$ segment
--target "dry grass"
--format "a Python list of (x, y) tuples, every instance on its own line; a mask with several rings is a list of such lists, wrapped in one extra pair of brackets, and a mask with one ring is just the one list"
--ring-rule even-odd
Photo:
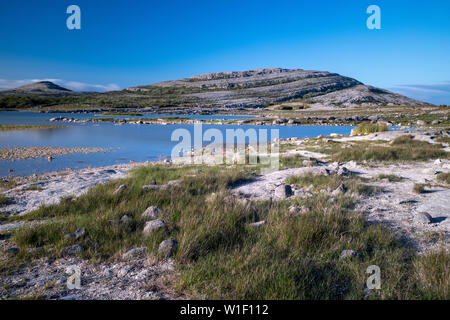
[[(176, 289), (194, 298), (225, 299), (363, 299), (365, 283), (367, 279), (366, 268), (370, 265), (378, 265), (382, 271), (382, 289), (373, 293), (371, 299), (389, 299), (448, 298), (448, 254), (436, 258), (416, 255), (400, 244), (390, 232), (380, 226), (367, 224), (362, 215), (354, 210), (354, 200), (344, 195), (334, 198), (322, 193), (311, 198), (291, 200), (306, 209), (299, 217), (289, 214), (290, 201), (240, 203), (232, 197), (229, 190), (232, 185), (253, 177), (253, 173), (243, 167), (232, 168), (216, 167), (208, 168), (193, 167), (173, 168), (161, 166), (149, 166), (136, 169), (131, 177), (95, 187), (86, 194), (76, 199), (69, 198), (56, 205), (43, 208), (17, 219), (57, 218), (57, 222), (19, 229), (12, 237), (20, 250), (12, 264), (46, 255), (57, 257), (63, 247), (73, 244), (72, 240), (66, 239), (64, 235), (82, 227), (87, 228), (87, 235), (77, 242), (86, 249), (80, 256), (91, 260), (113, 260), (126, 250), (135, 246), (147, 246), (149, 255), (157, 257), (158, 244), (165, 239), (176, 239), (180, 243), (175, 255), (179, 273)], [(143, 220), (141, 214), (150, 204), (162, 208), (162, 218), (169, 226), (168, 231), (157, 233), (147, 238), (142, 237)], [(302, 177), (297, 183), (312, 183), (317, 188), (345, 183), (351, 191), (356, 191), (361, 182), (354, 177)], [(175, 179), (181, 179), (181, 183), (168, 190), (143, 191), (141, 186), (152, 181), (162, 184)], [(346, 249), (358, 251), (356, 258), (340, 259), (340, 252)], [(131, 218), (130, 224), (122, 225), (113, 224), (125, 214)], [(126, 184), (129, 188), (120, 195), (114, 196), (113, 192), (120, 184)], [(249, 228), (249, 223), (266, 220), (264, 225), (258, 228)], [(25, 250), (31, 247), (41, 248), (33, 256)], [(48, 248), (53, 248), (53, 253), (47, 252)]]

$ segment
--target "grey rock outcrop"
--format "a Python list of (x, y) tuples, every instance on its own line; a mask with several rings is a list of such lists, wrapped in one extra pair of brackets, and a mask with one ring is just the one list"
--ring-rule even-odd
[(303, 99), (306, 103), (321, 107), (357, 107), (385, 105), (427, 105), (425, 103), (381, 89), (365, 85), (354, 79), (330, 72), (310, 70), (273, 68), (266, 68), (246, 71), (220, 72), (197, 75), (190, 78), (156, 83), (152, 85), (128, 88), (124, 90), (124, 94), (154, 92), (156, 88), (184, 88), (184, 93), (180, 94), (176, 99), (185, 103), (206, 107), (238, 108), (243, 107), (261, 107), (268, 104), (280, 104), (294, 99), (298, 101)]

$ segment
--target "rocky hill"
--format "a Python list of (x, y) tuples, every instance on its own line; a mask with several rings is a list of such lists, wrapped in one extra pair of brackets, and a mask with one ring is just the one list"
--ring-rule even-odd
[(36, 82), (26, 85), (13, 89), (0, 91), (0, 95), (7, 95), (22, 96), (27, 95), (48, 96), (58, 96), (79, 95), (83, 93), (72, 91), (60, 86), (49, 81), (39, 81), (41, 82)]
[(311, 107), (369, 107), (383, 105), (427, 105), (429, 104), (381, 89), (365, 85), (355, 79), (328, 72), (294, 69), (269, 68), (246, 71), (209, 73), (178, 80), (161, 82), (146, 86), (133, 87), (123, 90), (130, 92), (162, 98), (168, 97), (175, 98), (181, 103), (187, 103), (205, 107), (260, 107), (294, 101), (306, 104)]

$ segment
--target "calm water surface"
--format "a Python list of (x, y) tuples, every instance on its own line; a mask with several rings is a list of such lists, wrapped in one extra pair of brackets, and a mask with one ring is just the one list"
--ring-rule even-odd
[[(127, 124), (119, 126), (109, 123), (62, 123), (68, 128), (53, 129), (0, 132), (0, 148), (32, 147), (39, 146), (64, 147), (95, 147), (108, 149), (108, 152), (84, 154), (74, 154), (58, 156), (50, 163), (46, 158), (29, 160), (0, 161), (0, 176), (6, 176), (10, 174), (9, 170), (13, 169), (15, 175), (26, 175), (61, 170), (68, 168), (76, 169), (126, 163), (132, 160), (137, 162), (162, 160), (170, 156), (172, 149), (179, 141), (171, 141), (172, 132), (178, 128), (184, 128), (190, 131), (192, 137), (194, 125), (139, 125)], [(270, 139), (270, 129), (279, 129), (279, 138), (298, 137), (315, 137), (319, 135), (329, 135), (330, 133), (349, 134), (352, 127), (346, 126), (278, 126), (230, 125), (210, 125), (204, 124), (203, 132), (210, 128), (215, 128), (220, 130), (225, 138), (225, 129), (268, 129)], [(50, 124), (48, 119), (59, 116), (72, 117), (79, 119), (94, 118), (97, 114), (70, 114), (48, 113), (18, 112), (0, 112), (0, 124)], [(179, 115), (196, 119), (234, 119), (249, 118), (248, 116), (196, 115)], [(145, 115), (146, 118), (168, 116), (159, 114), (157, 115)]]

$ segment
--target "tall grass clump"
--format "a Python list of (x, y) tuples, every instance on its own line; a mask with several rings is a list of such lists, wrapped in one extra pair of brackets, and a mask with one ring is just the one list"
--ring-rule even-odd
[(356, 134), (361, 134), (363, 135), (372, 133), (388, 131), (388, 126), (385, 124), (375, 124), (367, 123), (363, 123), (359, 125), (358, 126), (353, 132)]
[(3, 194), (0, 194), (0, 206), (3, 206), (8, 204), (10, 200)]
[(437, 175), (437, 181), (443, 183), (450, 184), (450, 173), (441, 173)]

